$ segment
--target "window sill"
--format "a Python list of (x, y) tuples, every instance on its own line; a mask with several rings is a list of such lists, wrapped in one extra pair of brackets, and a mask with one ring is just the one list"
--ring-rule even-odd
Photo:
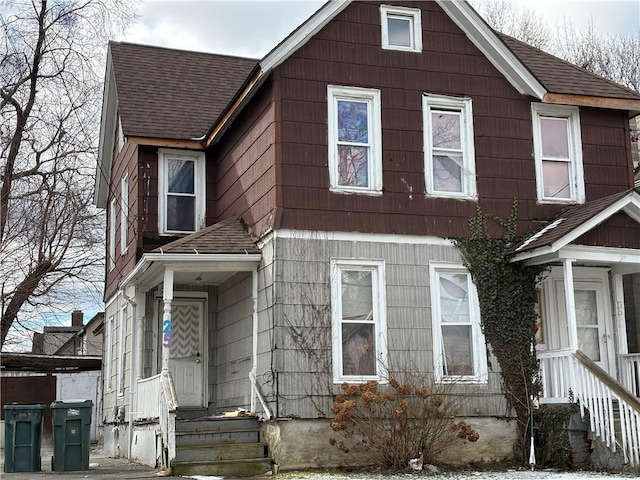
[(383, 196), (383, 190), (376, 190), (354, 189), (348, 189), (342, 188), (330, 187), (330, 192), (338, 194), (348, 195), (352, 195), (356, 194), (358, 195), (379, 196)]
[(429, 198), (436, 198), (449, 199), (469, 201), (478, 201), (478, 196), (474, 194), (454, 194), (439, 192), (425, 192), (425, 196)]

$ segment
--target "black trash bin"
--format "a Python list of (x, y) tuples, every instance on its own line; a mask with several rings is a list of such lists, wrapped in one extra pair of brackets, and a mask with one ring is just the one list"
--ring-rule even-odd
[(34, 472), (41, 471), (41, 451), (42, 421), (45, 405), (41, 404), (22, 405), (18, 404), (6, 404), (4, 408), (5, 430), (5, 455), (4, 469), (5, 473), (24, 472)]
[(76, 471), (89, 469), (90, 435), (91, 418), (93, 403), (90, 399), (83, 401), (56, 401), (51, 404), (53, 428), (53, 441), (54, 447), (53, 451), (52, 466), (52, 471)]

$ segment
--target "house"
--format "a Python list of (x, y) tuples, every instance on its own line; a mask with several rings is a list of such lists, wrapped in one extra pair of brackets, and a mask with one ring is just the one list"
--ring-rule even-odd
[[(342, 382), (384, 381), (384, 366), (407, 359), (436, 382), (461, 381), (474, 392), (461, 413), (480, 432), (480, 440), (459, 456), (467, 461), (510, 457), (516, 433), (502, 394), (499, 367), (482, 336), (475, 287), (451, 238), (464, 237), (476, 208), (506, 218), (517, 196), (520, 230), (538, 232), (513, 250), (513, 261), (548, 265), (549, 274), (540, 286), (541, 336), (538, 346), (544, 383), (544, 402), (566, 402), (571, 395), (588, 408), (593, 433), (633, 465), (638, 465), (640, 288), (640, 194), (634, 188), (628, 120), (640, 112), (640, 95), (492, 30), (466, 2), (398, 0), (392, 4), (370, 1), (330, 1), (260, 60), (111, 42), (107, 60), (95, 203), (108, 211), (103, 417), (105, 449), (145, 463), (172, 466), (175, 472), (227, 473), (223, 454), (213, 453), (216, 430), (231, 436), (232, 420), (216, 423), (222, 413), (244, 409), (259, 415), (258, 436), (250, 436), (258, 472), (268, 456), (282, 468), (335, 465), (347, 461), (328, 443), (330, 408)], [(188, 451), (200, 431), (205, 439), (208, 464)], [(623, 422), (611, 422), (613, 404), (619, 405)]]

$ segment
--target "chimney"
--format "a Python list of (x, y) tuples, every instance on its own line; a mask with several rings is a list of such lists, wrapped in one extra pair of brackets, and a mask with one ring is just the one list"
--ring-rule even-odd
[(71, 322), (73, 327), (82, 327), (84, 326), (83, 319), (83, 312), (80, 310), (74, 310), (71, 315)]

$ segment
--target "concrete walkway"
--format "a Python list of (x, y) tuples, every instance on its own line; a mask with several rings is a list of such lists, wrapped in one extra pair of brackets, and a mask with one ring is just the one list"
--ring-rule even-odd
[(52, 458), (53, 452), (51, 448), (42, 448), (41, 453), (41, 472), (4, 473), (4, 449), (0, 450), (1, 476), (3, 480), (71, 479), (91, 479), (95, 480), (108, 479), (117, 479), (121, 480), (158, 478), (173, 479), (182, 478), (175, 476), (166, 476), (162, 472), (147, 466), (131, 463), (126, 459), (118, 459), (110, 457), (104, 455), (101, 449), (92, 449), (89, 458), (90, 467), (88, 471), (62, 472), (52, 472)]

